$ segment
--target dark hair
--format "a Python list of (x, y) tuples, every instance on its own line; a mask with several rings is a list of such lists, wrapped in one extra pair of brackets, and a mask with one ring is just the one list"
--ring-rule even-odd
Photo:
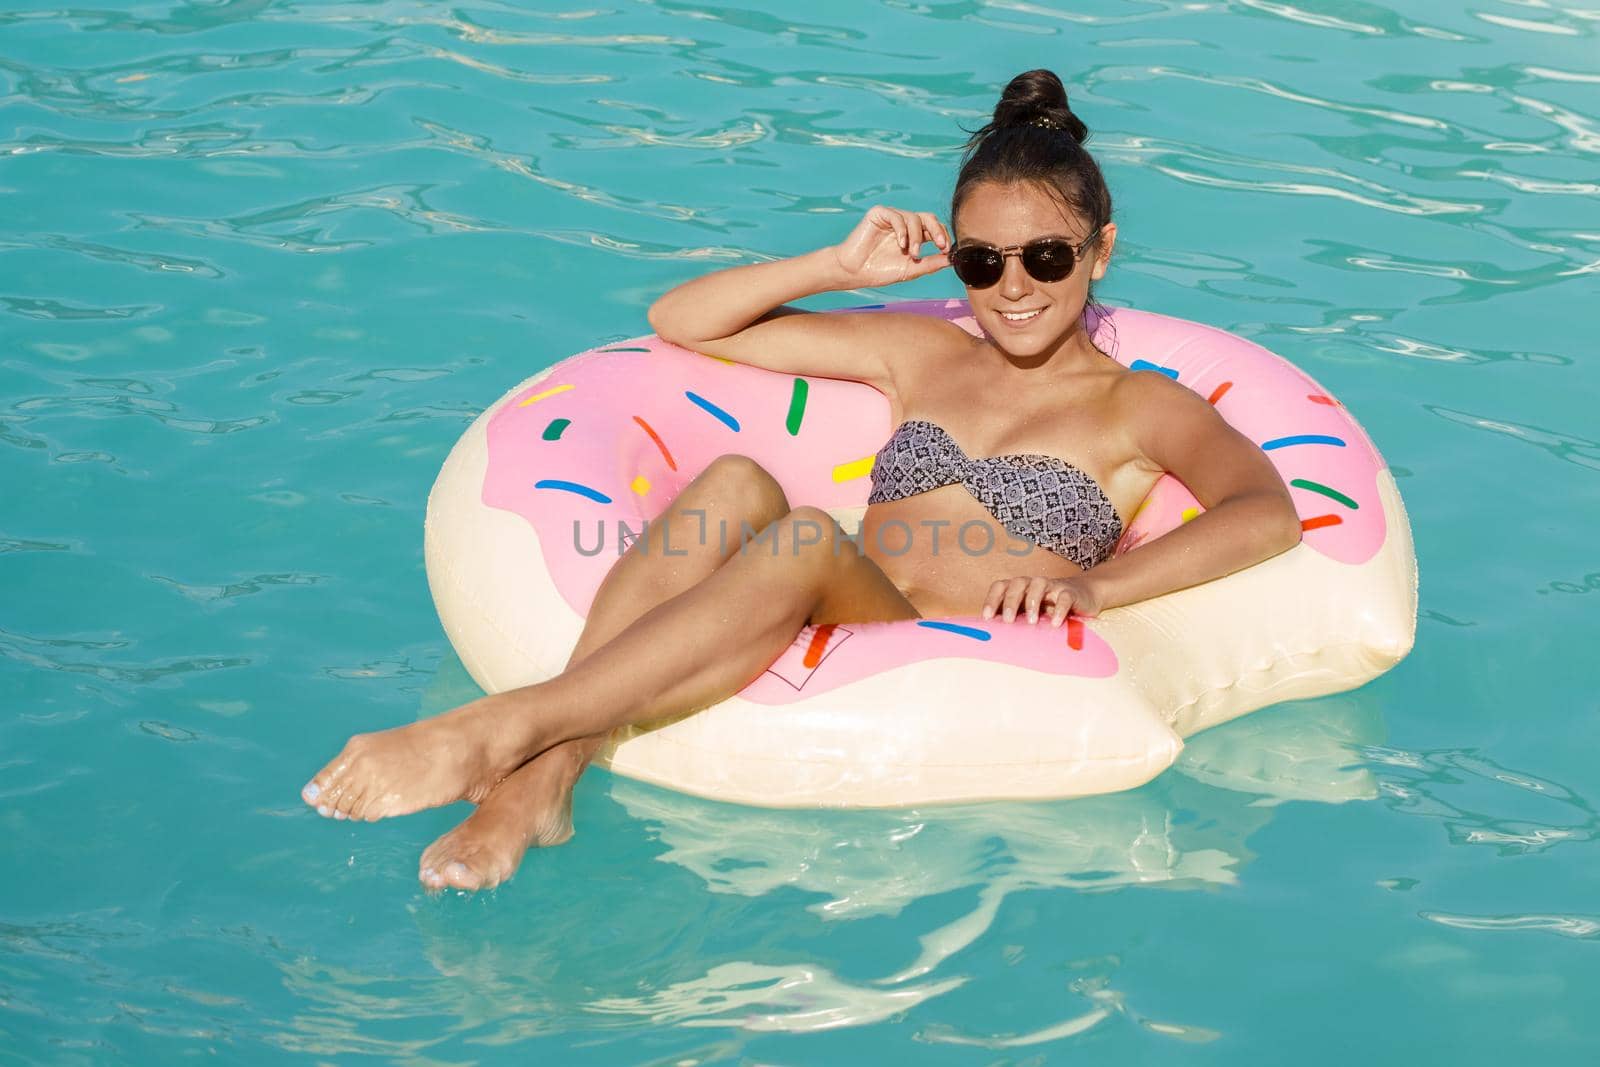
[(1112, 200), (1100, 168), (1083, 145), (1089, 134), (1086, 125), (1071, 111), (1062, 81), (1050, 70), (1036, 69), (1017, 75), (1007, 85), (989, 123), (970, 135), (952, 197), (950, 217), (953, 227), (960, 205), (975, 185), (985, 182), (1035, 184), (1058, 196), (1067, 207), (1090, 220), (1091, 228), (1097, 230), (1111, 220)]

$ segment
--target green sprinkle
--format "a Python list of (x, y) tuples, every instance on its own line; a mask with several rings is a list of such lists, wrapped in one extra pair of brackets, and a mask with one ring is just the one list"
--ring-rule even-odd
[(1359, 504), (1353, 499), (1336, 490), (1316, 482), (1305, 479), (1293, 479), (1289, 485), (1324, 495), (1352, 509), (1359, 509)]
[(805, 378), (794, 378), (791, 400), (786, 420), (786, 429), (791, 436), (797, 435), (800, 429), (807, 401), (809, 386)]
[(563, 432), (570, 424), (571, 420), (564, 418), (558, 418), (551, 421), (544, 430), (542, 436), (544, 440), (550, 441), (559, 440)]

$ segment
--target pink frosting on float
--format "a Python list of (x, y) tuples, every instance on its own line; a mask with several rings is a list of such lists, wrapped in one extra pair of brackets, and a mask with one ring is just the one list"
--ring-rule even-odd
[[(835, 509), (865, 504), (871, 458), (891, 432), (887, 400), (868, 385), (822, 378), (795, 378), (697, 355), (650, 336), (611, 344), (564, 361), (534, 383), (515, 390), (490, 416), (483, 503), (524, 517), (537, 530), (544, 561), (561, 596), (582, 615), (630, 531), (635, 532), (715, 457), (731, 452), (754, 458), (777, 478), (791, 501)], [(1360, 564), (1377, 553), (1387, 533), (1376, 487), (1383, 460), (1345, 409), (1304, 373), (1266, 350), (1224, 331), (1160, 315), (1117, 308), (1091, 324), (1100, 347), (1127, 365), (1161, 370), (1213, 401), (1232, 425), (1264, 447), (1290, 487), (1311, 548), (1341, 563)], [(924, 622), (851, 625), (825, 634), (815, 649), (815, 628), (807, 628), (783, 657), (742, 695), (766, 703), (787, 703), (887, 669), (929, 658), (959, 656), (1061, 674), (1102, 678), (1117, 671), (1116, 654), (1094, 632), (1094, 622), (1075, 623), (1070, 646), (1066, 630), (965, 619), (942, 629)], [(1200, 508), (1180, 482), (1165, 476), (1129, 523), (1118, 551), (1127, 551), (1178, 525)], [(919, 301), (866, 309), (939, 315), (975, 333), (978, 329), (963, 301)]]
[(883, 671), (934, 657), (981, 659), (1037, 671), (1087, 677), (1109, 677), (1117, 672), (1117, 656), (1084, 620), (1073, 619), (1061, 627), (965, 617), (915, 622), (873, 623), (806, 627), (775, 663), (740, 695), (764, 703), (781, 703), (808, 697)]

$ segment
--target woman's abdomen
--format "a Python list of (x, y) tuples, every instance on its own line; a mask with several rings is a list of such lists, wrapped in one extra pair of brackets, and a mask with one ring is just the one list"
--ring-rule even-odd
[(993, 581), (1024, 575), (1070, 577), (1082, 572), (1073, 562), (1010, 533), (960, 485), (951, 485), (912, 497), (869, 506), (859, 532), (860, 546), (924, 615), (977, 614)]

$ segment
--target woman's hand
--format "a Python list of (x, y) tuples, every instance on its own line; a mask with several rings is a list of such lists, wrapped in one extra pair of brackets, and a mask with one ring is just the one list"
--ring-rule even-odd
[[(839, 267), (847, 279), (847, 288), (872, 287), (894, 284), (933, 273), (948, 266), (949, 234), (936, 216), (928, 212), (910, 212), (882, 206), (872, 207), (848, 236), (833, 249)], [(922, 256), (923, 245), (932, 242), (942, 251), (930, 256)]]
[(1066, 579), (1024, 576), (998, 580), (993, 583), (983, 606), (982, 617), (988, 619), (998, 614), (1007, 622), (1014, 621), (1020, 609), (1026, 614), (1028, 623), (1037, 623), (1041, 610), (1048, 610), (1052, 626), (1059, 627), (1070, 613), (1088, 617), (1095, 617), (1100, 611), (1099, 598), (1092, 585), (1081, 576)]

